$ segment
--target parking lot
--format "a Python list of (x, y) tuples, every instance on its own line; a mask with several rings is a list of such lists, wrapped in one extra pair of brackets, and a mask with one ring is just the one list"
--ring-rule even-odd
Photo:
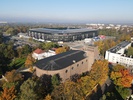
[(26, 44), (32, 47), (35, 47), (39, 45), (41, 43), (33, 41), (32, 41), (27, 38), (21, 38), (17, 36), (11, 36), (10, 39), (14, 44), (14, 46), (15, 48), (23, 46)]

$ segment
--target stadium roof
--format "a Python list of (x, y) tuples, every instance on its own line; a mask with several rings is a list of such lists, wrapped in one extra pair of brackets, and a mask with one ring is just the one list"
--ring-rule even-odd
[(59, 54), (57, 54), (57, 55), (46, 58), (43, 59), (36, 62), (35, 65), (37, 67), (44, 70), (52, 70), (50, 71), (55, 70), (59, 70), (67, 67), (75, 63), (76, 62), (77, 62), (85, 58), (86, 58), (86, 53), (82, 51), (78, 50), (72, 50)]
[(82, 28), (80, 29), (54, 29), (40, 28), (36, 28), (32, 29), (29, 29), (29, 31), (39, 32), (44, 33), (42, 32), (49, 33), (74, 33), (81, 32), (94, 31), (98, 31), (95, 29)]

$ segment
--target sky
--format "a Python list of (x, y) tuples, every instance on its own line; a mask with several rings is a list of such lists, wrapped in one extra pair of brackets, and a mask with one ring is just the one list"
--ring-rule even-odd
[(84, 23), (128, 23), (133, 23), (133, 0), (0, 0), (0, 21), (15, 22), (59, 22), (65, 23), (69, 22)]

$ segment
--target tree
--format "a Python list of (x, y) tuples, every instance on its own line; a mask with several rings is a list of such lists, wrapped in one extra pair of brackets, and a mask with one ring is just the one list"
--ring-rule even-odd
[(133, 56), (133, 47), (129, 47), (127, 50), (127, 56)]
[(32, 49), (29, 45), (25, 44), (27, 45), (24, 45), (22, 49), (23, 49), (23, 52), (22, 53), (27, 56), (30, 52), (31, 54)]
[(104, 55), (104, 54), (106, 51), (107, 50), (112, 47), (116, 45), (116, 42), (115, 41), (111, 39), (106, 39), (108, 40), (98, 41), (97, 41), (93, 44), (97, 45), (99, 50), (100, 54)]
[(98, 60), (92, 65), (92, 69), (89, 74), (94, 80), (100, 81), (101, 79), (102, 77), (102, 79), (105, 78), (106, 79), (108, 75), (109, 68), (108, 67), (108, 62), (106, 60), (100, 61), (102, 60)]
[[(54, 88), (54, 89), (51, 94), (52, 98), (55, 100), (85, 100), (87, 96), (91, 94), (93, 89), (98, 85), (96, 84), (101, 84), (103, 85), (108, 77), (108, 62), (105, 60), (101, 61), (99, 60), (95, 62), (92, 66), (92, 70), (87, 74), (85, 75), (87, 76), (81, 76), (81, 78), (78, 78), (79, 79), (75, 81), (77, 82), (70, 81), (70, 80), (63, 83), (55, 87)], [(74, 80), (77, 79), (78, 76), (79, 75), (74, 75)]]
[(13, 82), (22, 81), (23, 79), (22, 74), (16, 71), (17, 70), (11, 70), (13, 71), (6, 72), (5, 76), (8, 82)]
[(13, 28), (9, 28), (6, 32), (6, 33), (11, 35), (12, 34), (13, 34), (14, 29)]
[(116, 72), (112, 71), (111, 74), (111, 76), (110, 76), (112, 80), (116, 80), (121, 77), (122, 77), (122, 76), (121, 72)]
[(32, 66), (35, 62), (36, 61), (32, 56), (30, 53), (27, 57), (26, 61), (25, 62), (25, 66), (29, 68), (32, 67)]
[(12, 43), (8, 43), (8, 44), (3, 43), (1, 44), (0, 45), (0, 53), (2, 53), (4, 57), (2, 58), (6, 57), (4, 58), (11, 59), (15, 56), (14, 55), (13, 44)]
[(115, 93), (113, 92), (108, 92), (102, 96), (103, 97), (99, 99), (101, 100), (118, 100), (118, 98), (117, 98)]
[(45, 96), (52, 91), (52, 86), (51, 75), (47, 75), (46, 74), (42, 75), (39, 79), (39, 83), (40, 82), (42, 86), (40, 90), (42, 91), (43, 95), (45, 95)]
[(53, 100), (49, 94), (45, 97), (45, 99), (43, 100)]
[(15, 54), (13, 48), (13, 44), (12, 43), (8, 43), (10, 44), (6, 45), (6, 48), (4, 52), (5, 57), (9, 58), (10, 59), (14, 58)]
[(41, 95), (37, 92), (40, 91), (38, 89), (40, 86), (40, 84), (32, 79), (28, 78), (30, 79), (27, 80), (21, 85), (20, 90), (20, 100), (39, 100), (40, 96)]
[(3, 35), (0, 31), (0, 45), (3, 41)]
[(130, 74), (128, 70), (121, 70), (122, 76), (120, 79), (121, 79), (121, 83), (123, 87), (131, 87), (132, 79), (133, 81), (133, 76), (131, 75)]
[(55, 43), (51, 42), (47, 42), (49, 43), (43, 43), (39, 46), (43, 49), (48, 50), (52, 48), (56, 48), (60, 46), (59, 45)]
[(98, 49), (101, 55), (102, 54), (103, 56), (104, 53), (103, 48), (104, 50), (104, 45), (103, 41), (98, 41), (94, 43), (94, 44), (98, 46)]
[(19, 90), (21, 84), (19, 83), (21, 82), (5, 82), (2, 87), (4, 89), (5, 88), (9, 88), (14, 87), (16, 89), (14, 90)]
[(121, 65), (117, 64), (116, 66), (112, 66), (114, 67), (112, 68), (114, 72), (117, 72), (121, 70), (125, 69), (125, 67)]
[(119, 39), (121, 40), (119, 41), (126, 41), (124, 40), (130, 41), (131, 40), (131, 36), (129, 34), (125, 34), (125, 33), (121, 35)]
[(32, 52), (32, 48), (28, 45), (25, 45), (21, 48), (17, 48), (17, 53), (19, 58), (20, 56), (20, 58), (28, 56), (28, 54)]
[(21, 58), (22, 56), (22, 48), (17, 48), (17, 57)]
[(125, 88), (117, 86), (115, 87), (116, 89), (123, 99), (124, 100), (130, 95), (130, 90), (127, 88)]
[(71, 81), (76, 82), (80, 79), (80, 75), (79, 74), (75, 74), (71, 76), (70, 79)]
[(4, 89), (0, 96), (0, 100), (14, 100), (16, 97), (16, 91), (14, 87), (10, 87), (12, 88), (4, 88)]
[(116, 31), (116, 29), (100, 29), (99, 32), (100, 36), (101, 35), (113, 36), (117, 36)]
[(55, 54), (59, 54), (67, 51), (66, 50), (64, 47), (59, 47), (61, 48), (57, 48), (55, 52), (57, 53)]
[(66, 81), (65, 83), (61, 84), (58, 86), (53, 89), (55, 90), (53, 90), (51, 95), (54, 100), (84, 100), (84, 96), (81, 90), (80, 85), (79, 85), (75, 83), (70, 81)]
[(70, 47), (67, 45), (63, 45), (63, 48), (67, 49), (65, 50), (68, 51), (70, 50)]
[(56, 74), (54, 75), (53, 75), (51, 79), (52, 83), (52, 84), (54, 87), (60, 84), (59, 78), (58, 78)]
[(111, 74), (111, 76), (110, 76), (112, 80), (113, 80), (115, 85), (125, 87), (131, 87), (131, 83), (133, 79), (133, 76), (131, 76), (128, 70), (124, 69), (122, 70), (121, 70), (117, 72), (112, 71)]

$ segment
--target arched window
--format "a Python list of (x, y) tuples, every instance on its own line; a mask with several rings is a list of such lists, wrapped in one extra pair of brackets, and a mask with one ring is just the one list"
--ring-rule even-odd
[(69, 70), (64, 71), (67, 73), (68, 71)]

